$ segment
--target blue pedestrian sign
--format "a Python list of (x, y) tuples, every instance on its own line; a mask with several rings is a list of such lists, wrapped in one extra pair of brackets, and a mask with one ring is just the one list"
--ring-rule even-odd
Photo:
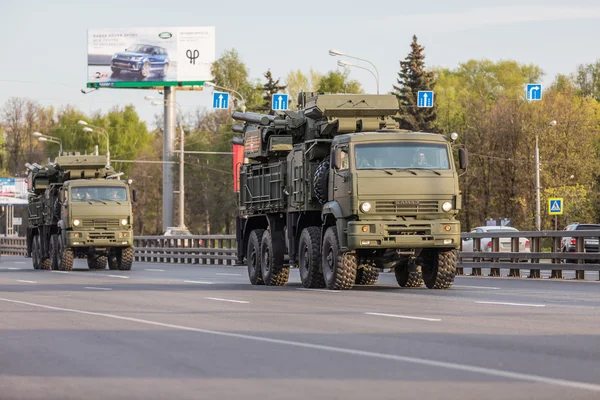
[(418, 91), (417, 102), (417, 106), (420, 107), (433, 107), (434, 93), (433, 91)]
[(549, 198), (548, 201), (548, 207), (549, 215), (562, 215), (563, 213), (563, 198)]
[(229, 93), (219, 92), (213, 92), (213, 108), (218, 109), (225, 109), (229, 108)]
[(288, 110), (288, 94), (274, 94), (272, 97), (272, 110), (282, 111), (287, 110)]
[(541, 100), (542, 98), (542, 85), (540, 84), (528, 84), (526, 88), (526, 96), (527, 100), (534, 101)]

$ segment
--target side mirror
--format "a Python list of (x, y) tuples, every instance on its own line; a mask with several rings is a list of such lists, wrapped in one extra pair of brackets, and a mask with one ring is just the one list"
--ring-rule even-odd
[(337, 148), (339, 149), (335, 149), (334, 154), (333, 161), (332, 159), (331, 167), (336, 170), (339, 170), (341, 166), (342, 162), (342, 153), (341, 149)]
[(135, 189), (133, 190), (132, 191), (132, 196), (133, 202), (137, 202), (137, 193)]
[(458, 150), (459, 160), (459, 168), (462, 169), (466, 169), (468, 166), (468, 152), (467, 150), (463, 148), (459, 148)]

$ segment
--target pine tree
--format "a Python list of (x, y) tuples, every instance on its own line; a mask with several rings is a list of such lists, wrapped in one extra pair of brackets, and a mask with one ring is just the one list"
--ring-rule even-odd
[(287, 86), (279, 84), (280, 78), (274, 81), (270, 70), (263, 74), (267, 81), (263, 87), (263, 97), (264, 101), (263, 106), (265, 110), (271, 110), (272, 96), (277, 93), (286, 89)]
[(437, 110), (434, 102), (434, 108), (421, 108), (417, 107), (417, 95), (418, 91), (425, 91), (434, 89), (436, 82), (435, 77), (433, 72), (427, 72), (425, 68), (424, 57), (424, 47), (418, 44), (416, 35), (413, 35), (413, 40), (411, 44), (411, 51), (404, 61), (400, 61), (401, 70), (398, 74), (397, 85), (394, 85), (395, 93), (401, 109), (400, 116), (396, 119), (400, 124), (400, 129), (407, 129), (415, 131), (430, 131), (436, 118)]

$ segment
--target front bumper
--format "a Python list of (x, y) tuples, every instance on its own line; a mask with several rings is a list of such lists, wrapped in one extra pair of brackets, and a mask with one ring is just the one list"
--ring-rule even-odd
[(133, 246), (133, 230), (104, 231), (93, 230), (95, 231), (68, 231), (66, 234), (66, 247), (129, 247)]
[[(410, 221), (384, 220), (363, 220), (348, 222), (347, 230), (348, 250), (361, 249), (395, 249), (440, 248), (460, 248), (460, 222), (453, 220), (414, 220)], [(367, 232), (363, 231), (364, 227), (367, 227)]]
[(142, 65), (142, 61), (137, 61), (123, 60), (115, 59), (114, 61), (113, 59), (111, 64), (112, 68), (116, 68), (122, 70), (137, 72), (141, 69)]

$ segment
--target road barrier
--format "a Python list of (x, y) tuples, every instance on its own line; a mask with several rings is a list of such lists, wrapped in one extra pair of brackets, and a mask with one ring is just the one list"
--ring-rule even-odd
[[(585, 239), (600, 239), (600, 229), (588, 231), (542, 231), (462, 233), (461, 239), (473, 239), (473, 251), (469, 252), (460, 251), (457, 275), (465, 275), (465, 269), (471, 269), (470, 276), (483, 276), (483, 270), (489, 270), (488, 276), (501, 276), (501, 269), (508, 270), (507, 276), (519, 277), (524, 269), (528, 278), (542, 278), (541, 270), (551, 270), (550, 278), (561, 279), (564, 271), (575, 271), (575, 279), (584, 280), (586, 271), (600, 272), (600, 252), (585, 252)], [(135, 254), (135, 261), (165, 263), (211, 265), (235, 265), (237, 261), (235, 235), (199, 235), (182, 237), (168, 236), (139, 236), (134, 238)], [(26, 252), (25, 237), (3, 237), (0, 241), (3, 254), (25, 256)], [(563, 237), (575, 238), (575, 252), (564, 253), (561, 241)], [(530, 252), (519, 252), (519, 238), (527, 238), (530, 242)], [(511, 251), (503, 251), (500, 246), (500, 238), (511, 238)], [(481, 238), (491, 238), (490, 252), (481, 247)], [(542, 251), (542, 241), (549, 242), (550, 251)]]

